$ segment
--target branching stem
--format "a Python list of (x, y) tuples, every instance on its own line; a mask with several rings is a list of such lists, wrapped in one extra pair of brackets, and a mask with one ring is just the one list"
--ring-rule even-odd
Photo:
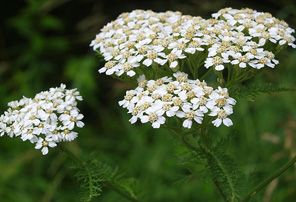
[(230, 199), (227, 197), (220, 186), (220, 183), (216, 180), (213, 179), (213, 181), (219, 192), (225, 201), (234, 201), (235, 199), (235, 191), (232, 183), (228, 176), (227, 172), (224, 167), (223, 165), (214, 153), (210, 150), (205, 145), (199, 144), (199, 148), (196, 147), (186, 140), (185, 136), (184, 135), (182, 139), (184, 143), (189, 149), (190, 149), (197, 152), (201, 151), (207, 155), (209, 155), (213, 161), (215, 161), (223, 173), (231, 190), (231, 194)]
[(272, 174), (272, 175), (261, 182), (251, 191), (249, 193), (242, 201), (243, 202), (247, 202), (255, 195), (260, 191), (265, 188), (268, 184), (272, 182), (272, 181), (280, 176), (291, 167), (296, 163), (296, 157), (295, 155), (292, 159)]

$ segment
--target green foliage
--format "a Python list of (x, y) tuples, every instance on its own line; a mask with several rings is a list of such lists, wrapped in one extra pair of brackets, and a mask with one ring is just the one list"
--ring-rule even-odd
[(75, 169), (76, 171), (76, 175), (81, 186), (82, 197), (81, 200), (87, 202), (92, 201), (96, 197), (101, 195), (103, 187), (106, 187), (118, 193), (130, 201), (138, 201), (137, 191), (136, 190), (138, 183), (136, 179), (132, 178), (126, 178), (124, 173), (120, 172), (117, 168), (113, 168), (107, 164), (99, 161), (94, 158), (89, 158), (88, 160), (81, 163), (77, 164)]
[(296, 88), (294, 87), (276, 86), (273, 84), (266, 84), (263, 83), (259, 84), (254, 85), (254, 84), (247, 86), (241, 86), (232, 88), (230, 92), (231, 95), (239, 99), (246, 99), (253, 100), (258, 96), (262, 94), (274, 94), (286, 92), (295, 92), (296, 90)]
[[(70, 87), (79, 88), (85, 100), (80, 106), (85, 117), (86, 127), (80, 130), (78, 139), (71, 144), (85, 156), (94, 151), (105, 156), (102, 162), (108, 162), (107, 171), (103, 171), (106, 163), (92, 162), (99, 157), (87, 160), (92, 168), (88, 169), (79, 167), (77, 171), (86, 188), (83, 192), (87, 199), (92, 195), (92, 201), (112, 202), (117, 201), (123, 202), (127, 200), (120, 192), (144, 202), (160, 202), (223, 201), (212, 180), (222, 183), (223, 193), (228, 193), (228, 197), (245, 194), (260, 181), (289, 160), (288, 156), (295, 152), (296, 93), (292, 91), (295, 87), (296, 63), (296, 51), (291, 50), (278, 56), (279, 66), (261, 75), (255, 86), (246, 83), (242, 89), (231, 89), (239, 100), (232, 117), (235, 126), (231, 128), (222, 127), (218, 130), (212, 129), (209, 133), (214, 144), (206, 145), (215, 153), (206, 155), (200, 150), (193, 153), (180, 144), (165, 130), (155, 130), (143, 125), (131, 125), (128, 121), (129, 117), (124, 110), (120, 111), (117, 102), (130, 87), (122, 83), (99, 74), (97, 70), (103, 65), (88, 45), (102, 26), (107, 22), (115, 18), (119, 13), (139, 8), (158, 10), (179, 10), (186, 14), (208, 17), (210, 13), (226, 6), (231, 6), (236, 8), (247, 7), (270, 12), (288, 22), (291, 27), (296, 28), (296, 12), (294, 0), (278, 1), (274, 0), (258, 1), (217, 0), (209, 1), (178, 0), (166, 1), (148, 1), (144, 3), (140, 1), (117, 1), (116, 5), (107, 1), (30, 0), (21, 2), (11, 1), (1, 1), (0, 24), (0, 106), (1, 112), (5, 111), (7, 102), (25, 96), (31, 96), (42, 90), (65, 83)], [(0, 202), (22, 201), (20, 202), (81, 201), (76, 195), (80, 190), (79, 184), (68, 169), (69, 165), (59, 150), (53, 149), (48, 156), (43, 157), (28, 144), (8, 138), (0, 138)], [(296, 197), (296, 184), (295, 169), (289, 169), (284, 177), (279, 178), (276, 185), (260, 192), (252, 201), (281, 202), (294, 202)], [(127, 175), (138, 178), (127, 178), (109, 164), (127, 171)], [(110, 171), (119, 173), (111, 176), (123, 176), (115, 179), (103, 174)], [(246, 99), (256, 98), (256, 102), (249, 103)], [(273, 83), (272, 87), (263, 83)], [(101, 194), (98, 198), (95, 193)]]
[(77, 168), (78, 171), (77, 171), (76, 175), (80, 183), (82, 195), (81, 201), (90, 201), (94, 198), (100, 195), (102, 191), (102, 180), (103, 182), (101, 171), (97, 171), (91, 163), (87, 163), (87, 165), (80, 167), (82, 168)]
[(223, 197), (224, 201), (230, 202), (234, 202), (239, 201), (240, 196), (241, 192), (241, 181), (244, 177), (240, 170), (238, 168), (234, 161), (229, 155), (225, 153), (225, 146), (230, 144), (228, 140), (226, 145), (226, 140), (222, 140), (214, 147), (210, 147), (205, 145), (201, 140), (203, 136), (200, 136), (201, 139), (197, 139), (189, 135), (185, 135), (183, 138), (184, 143), (190, 149), (195, 152), (195, 154), (198, 158), (204, 160), (206, 163), (206, 168), (211, 176), (213, 182)]
[(212, 178), (214, 182), (223, 196), (225, 200), (226, 201), (233, 202), (238, 201), (239, 197), (239, 191), (240, 184), (236, 183), (238, 182), (238, 173), (236, 165), (233, 159), (227, 155), (211, 151), (204, 147), (201, 147), (202, 151), (203, 151), (208, 164), (208, 168), (212, 176)]

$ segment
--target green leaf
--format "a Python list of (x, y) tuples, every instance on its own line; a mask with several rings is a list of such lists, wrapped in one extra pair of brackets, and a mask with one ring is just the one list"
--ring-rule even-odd
[(81, 200), (87, 202), (92, 201), (96, 197), (101, 195), (103, 187), (106, 187), (116, 192), (124, 197), (130, 201), (138, 201), (137, 191), (135, 191), (138, 186), (138, 181), (133, 178), (126, 178), (124, 173), (120, 172), (117, 168), (114, 168), (107, 164), (99, 161), (94, 158), (90, 158), (90, 159), (84, 162), (83, 166), (76, 167), (77, 171), (77, 175), (76, 175), (78, 179), (81, 184), (82, 192), (82, 196)]
[(184, 142), (190, 150), (191, 149), (199, 158), (203, 158), (206, 162), (206, 166), (209, 171), (211, 175), (212, 180), (215, 184), (219, 191), (223, 197), (224, 201), (231, 202), (235, 202), (239, 201), (240, 185), (240, 180), (243, 176), (236, 165), (233, 160), (230, 156), (223, 152), (219, 151), (220, 149), (218, 146), (211, 148), (207, 146), (202, 143), (196, 141), (196, 139), (191, 136), (187, 136), (189, 137), (184, 137)]
[(261, 85), (256, 84), (256, 85), (245, 86), (241, 86), (235, 87), (230, 89), (230, 92), (231, 96), (238, 98), (242, 98), (253, 99), (257, 96), (261, 94), (273, 94), (287, 92), (292, 92), (296, 91), (296, 88), (294, 87), (279, 86), (275, 86), (271, 84), (259, 84)]

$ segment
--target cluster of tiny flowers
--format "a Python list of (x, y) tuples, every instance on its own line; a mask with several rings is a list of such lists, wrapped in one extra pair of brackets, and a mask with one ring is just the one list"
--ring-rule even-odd
[(249, 9), (242, 9), (240, 10), (227, 8), (221, 10), (217, 13), (213, 14), (213, 19), (206, 20), (200, 17), (195, 17), (171, 11), (161, 13), (157, 13), (152, 11), (136, 10), (129, 13), (123, 13), (116, 20), (109, 23), (103, 27), (101, 31), (91, 43), (92, 48), (102, 54), (106, 62), (105, 66), (98, 71), (110, 75), (114, 74), (118, 76), (125, 74), (132, 77), (136, 74), (136, 68), (143, 66), (167, 66), (172, 69), (176, 69), (181, 60), (187, 59), (189, 55), (208, 51), (208, 55), (203, 63), (206, 68), (214, 67), (218, 72), (225, 68), (224, 64), (235, 66), (242, 68), (249, 66), (256, 69), (260, 69), (266, 66), (273, 68), (278, 62), (275, 58), (274, 53), (266, 48), (269, 41), (276, 46), (282, 46), (286, 44), (295, 48), (295, 39), (291, 34), (295, 31), (284, 22), (273, 17), (268, 13), (264, 13)]
[(100, 74), (105, 72), (107, 75), (116, 74), (118, 77), (124, 73), (131, 77), (135, 75), (135, 68), (142, 66), (151, 67), (153, 64), (162, 66), (166, 64), (173, 69), (177, 67), (180, 59), (187, 58), (186, 54), (192, 54), (203, 51), (208, 44), (210, 37), (204, 30), (208, 22), (200, 17), (194, 17), (187, 15), (183, 15), (179, 12), (174, 12), (170, 11), (157, 13), (152, 11), (135, 10), (129, 13), (123, 13), (114, 21), (103, 27), (101, 31), (91, 43), (92, 48), (99, 51), (107, 62), (104, 67), (99, 70)]
[(212, 14), (212, 18), (219, 19), (226, 21), (229, 25), (234, 27), (236, 30), (244, 32), (247, 35), (251, 37), (256, 38), (260, 41), (259, 44), (264, 44), (268, 41), (273, 42), (271, 43), (282, 45), (286, 44), (294, 48), (296, 47), (295, 43), (294, 45), (295, 38), (292, 34), (296, 31), (289, 27), (287, 23), (283, 21), (273, 17), (270, 13), (258, 12), (258, 11), (246, 8), (247, 9), (239, 9), (225, 8), (220, 10), (216, 13)]
[(182, 118), (184, 128), (191, 128), (193, 123), (201, 124), (205, 115), (214, 117), (212, 123), (218, 128), (222, 123), (227, 126), (231, 126), (233, 123), (229, 117), (233, 112), (233, 105), (237, 104), (233, 98), (229, 97), (228, 90), (225, 88), (218, 87), (218, 89), (214, 89), (206, 84), (204, 81), (194, 80), (188, 79), (188, 75), (181, 72), (176, 72), (171, 79), (171, 77), (164, 77), (157, 80), (146, 80), (144, 76), (140, 76), (138, 80), (138, 86), (136, 89), (127, 91), (124, 100), (120, 101), (119, 105), (127, 109), (132, 116), (130, 120), (132, 124), (140, 120), (141, 123), (151, 122), (153, 128), (158, 128), (166, 122), (166, 118), (171, 117)]
[(75, 126), (82, 128), (84, 124), (81, 120), (84, 118), (77, 107), (77, 101), (81, 101), (82, 99), (77, 89), (67, 90), (65, 85), (62, 84), (59, 88), (50, 88), (49, 91), (44, 91), (36, 95), (33, 99), (25, 97), (18, 101), (13, 101), (8, 104), (9, 109), (0, 116), (0, 137), (6, 134), (10, 137), (18, 137), (25, 141), (29, 141), (34, 144), (36, 149), (41, 149), (42, 155), (47, 155), (49, 148), (56, 147), (58, 142), (71, 141), (77, 137), (78, 133), (73, 131)]
[(209, 28), (209, 29), (216, 34), (212, 35), (213, 39), (216, 42), (208, 48), (209, 53), (205, 63), (205, 68), (213, 67), (219, 71), (225, 68), (224, 64), (236, 65), (241, 68), (245, 68), (249, 66), (256, 69), (260, 69), (266, 66), (272, 68), (279, 63), (275, 58), (274, 51), (280, 46), (288, 45), (294, 48), (296, 47), (294, 43), (295, 39), (292, 34), (296, 31), (289, 27), (288, 24), (275, 18), (269, 13), (258, 12), (251, 9), (240, 9), (225, 8), (211, 15), (215, 19), (212, 19)]

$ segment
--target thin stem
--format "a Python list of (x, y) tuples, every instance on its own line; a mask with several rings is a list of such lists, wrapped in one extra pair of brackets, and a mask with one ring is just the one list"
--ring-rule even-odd
[(291, 167), (296, 163), (296, 156), (294, 156), (291, 160), (284, 165), (273, 174), (272, 175), (261, 182), (250, 192), (249, 193), (242, 201), (242, 202), (246, 202), (248, 201), (255, 195), (264, 188), (271, 182), (275, 179), (279, 177), (280, 176)]
[[(179, 137), (181, 141), (189, 150), (194, 151), (198, 153), (200, 152), (200, 149), (195, 145), (191, 144), (191, 142), (187, 141), (186, 136), (187, 135), (181, 135), (176, 131), (172, 129), (170, 130), (172, 131)], [(216, 186), (219, 192), (224, 200), (224, 201), (228, 201), (228, 200), (219, 184), (217, 181), (213, 180), (214, 185)], [(210, 153), (205, 146), (203, 146), (199, 144), (200, 148), (209, 153)]]
[[(210, 151), (208, 147), (202, 144), (199, 144), (199, 147), (197, 147), (186, 140), (185, 136), (184, 135), (182, 139), (184, 144), (190, 149), (196, 152), (202, 151), (202, 152), (211, 156), (213, 160), (215, 160), (221, 169), (223, 173), (226, 173), (224, 167), (223, 169), (223, 165), (221, 165), (220, 161), (215, 155), (212, 151)], [(223, 190), (220, 185), (218, 181), (214, 179), (212, 179), (214, 184), (217, 188), (224, 201), (230, 201), (223, 191)], [(226, 177), (229, 185), (231, 183), (228, 177)], [(234, 192), (233, 187), (231, 186), (230, 185), (233, 194)]]
[(123, 191), (119, 188), (113, 183), (109, 181), (105, 181), (105, 185), (120, 195), (123, 196), (130, 201), (134, 202), (138, 202), (138, 200), (127, 193)]
[(57, 147), (64, 152), (66, 154), (75, 162), (78, 164), (83, 165), (83, 167), (85, 163), (68, 149), (62, 145), (62, 146)]
[(201, 76), (200, 81), (204, 80), (213, 70), (212, 69), (214, 68), (209, 68), (206, 73), (205, 73)]

